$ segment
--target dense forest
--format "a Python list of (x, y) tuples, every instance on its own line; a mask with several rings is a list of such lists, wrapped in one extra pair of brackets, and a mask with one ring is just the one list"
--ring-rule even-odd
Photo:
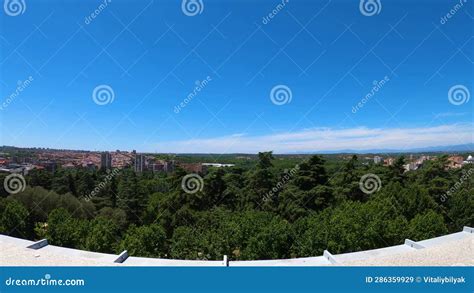
[[(404, 172), (404, 156), (398, 157), (391, 167), (378, 164), (362, 164), (357, 156), (328, 165), (324, 157), (316, 155), (308, 157), (287, 168), (269, 152), (263, 152), (254, 157), (254, 163), (246, 167), (213, 168), (206, 174), (201, 174), (203, 181), (194, 182), (202, 187), (192, 194), (183, 189), (183, 179), (187, 174), (181, 168), (170, 174), (148, 172), (136, 173), (130, 168), (111, 171), (80, 168), (59, 169), (54, 172), (43, 170), (33, 170), (26, 176), (27, 188), (22, 192), (10, 195), (2, 188), (0, 196), (0, 233), (33, 240), (46, 238), (54, 245), (108, 253), (118, 253), (126, 249), (133, 256), (185, 259), (222, 259), (223, 254), (234, 260), (290, 258), (322, 255), (325, 248), (334, 253), (352, 252), (401, 244), (405, 238), (420, 240), (459, 231), (465, 226), (474, 226), (474, 166), (466, 165), (461, 169), (447, 169), (447, 156), (439, 156), (436, 160), (426, 161), (419, 170)], [(375, 190), (366, 193), (359, 183), (365, 174), (374, 174), (380, 179)], [(2, 182), (6, 174), (0, 174)]]

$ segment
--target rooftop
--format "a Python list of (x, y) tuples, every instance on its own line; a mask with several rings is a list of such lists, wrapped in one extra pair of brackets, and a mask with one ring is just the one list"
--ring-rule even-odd
[(91, 252), (49, 245), (46, 240), (35, 242), (3, 235), (0, 235), (0, 266), (335, 266), (466, 266), (474, 266), (474, 228), (464, 227), (463, 231), (417, 242), (406, 239), (405, 244), (372, 250), (333, 255), (329, 251), (325, 251), (323, 255), (314, 257), (273, 260), (241, 261), (228, 261), (226, 256), (220, 261), (190, 260), (181, 260), (150, 258), (128, 256), (126, 250), (119, 255)]

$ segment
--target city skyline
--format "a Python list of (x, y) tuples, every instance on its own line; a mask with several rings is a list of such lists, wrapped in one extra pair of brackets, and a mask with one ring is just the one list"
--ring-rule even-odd
[(329, 1), (314, 3), (307, 1), (268, 1), (251, 4), (233, 2), (223, 5), (207, 0), (195, 16), (183, 9), (179, 1), (162, 3), (151, 1), (131, 5), (126, 1), (63, 3), (53, 1), (46, 5), (29, 1), (23, 15), (2, 18), (1, 101), (1, 145), (94, 150), (136, 149), (141, 152), (176, 153), (251, 153), (272, 150), (276, 153), (321, 152), (344, 150), (387, 149), (406, 149), (473, 144), (473, 103), (469, 98), (473, 91), (472, 44), (472, 17), (468, 12), (473, 3), (463, 3), (449, 18), (444, 17), (458, 2), (433, 1), (428, 4), (420, 2), (401, 5), (386, 0), (376, 15), (365, 15), (357, 2)]

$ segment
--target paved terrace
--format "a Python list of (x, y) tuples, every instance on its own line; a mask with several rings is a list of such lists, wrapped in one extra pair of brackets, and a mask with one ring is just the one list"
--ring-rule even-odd
[(216, 266), (347, 266), (474, 266), (474, 228), (464, 227), (463, 231), (417, 242), (406, 239), (404, 244), (380, 249), (333, 255), (327, 250), (322, 256), (290, 259), (249, 261), (228, 261), (225, 255), (221, 261), (180, 260), (136, 257), (131, 256), (125, 251), (118, 255), (91, 252), (48, 245), (46, 240), (35, 242), (3, 235), (0, 235), (0, 266)]

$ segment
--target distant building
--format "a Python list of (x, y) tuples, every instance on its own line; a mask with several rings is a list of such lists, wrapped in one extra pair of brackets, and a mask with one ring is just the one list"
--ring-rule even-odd
[(146, 159), (144, 155), (139, 154), (135, 154), (134, 164), (134, 168), (135, 172), (140, 173), (144, 171), (145, 169), (145, 165)]
[(387, 166), (392, 166), (395, 160), (394, 158), (390, 157), (384, 160), (384, 165)]
[(453, 169), (457, 169), (462, 167), (463, 163), (463, 157), (461, 156), (452, 156), (448, 158), (448, 168)]
[(234, 164), (230, 164), (214, 163), (202, 163), (203, 166), (216, 167), (218, 168), (223, 167), (232, 167), (236, 165)]
[(48, 171), (55, 172), (57, 168), (57, 163), (54, 161), (43, 161), (38, 164), (38, 165), (42, 167), (44, 167), (44, 169)]
[(175, 169), (175, 161), (164, 161), (163, 164), (163, 171), (169, 173), (174, 171)]
[(204, 173), (202, 172), (206, 170), (203, 168), (203, 164), (199, 163), (180, 163), (179, 166), (188, 172), (193, 173)]
[(380, 164), (383, 160), (383, 158), (379, 156), (374, 156), (373, 160), (375, 164)]
[(467, 159), (464, 161), (463, 160), (463, 164), (474, 164), (474, 157), (473, 159), (472, 155), (469, 155)]
[(8, 167), (4, 168), (0, 168), (0, 172), (13, 173), (21, 174), (26, 175), (27, 171), (25, 174), (25, 167), (17, 164), (10, 164)]
[(97, 165), (90, 161), (88, 162), (83, 162), (82, 165), (85, 169), (86, 168), (90, 170), (92, 170), (96, 169)]
[(73, 163), (69, 162), (69, 163), (64, 164), (63, 163), (62, 168), (66, 169), (70, 169), (75, 168), (75, 165)]
[(164, 172), (164, 165), (160, 163), (155, 163), (151, 165), (151, 170), (154, 172)]
[(101, 153), (101, 162), (100, 167), (103, 169), (111, 169), (112, 167), (112, 157), (110, 153), (108, 152), (105, 152)]
[(405, 171), (413, 171), (418, 169), (419, 165), (415, 164), (417, 163), (412, 162), (412, 163), (405, 164), (404, 167)]

